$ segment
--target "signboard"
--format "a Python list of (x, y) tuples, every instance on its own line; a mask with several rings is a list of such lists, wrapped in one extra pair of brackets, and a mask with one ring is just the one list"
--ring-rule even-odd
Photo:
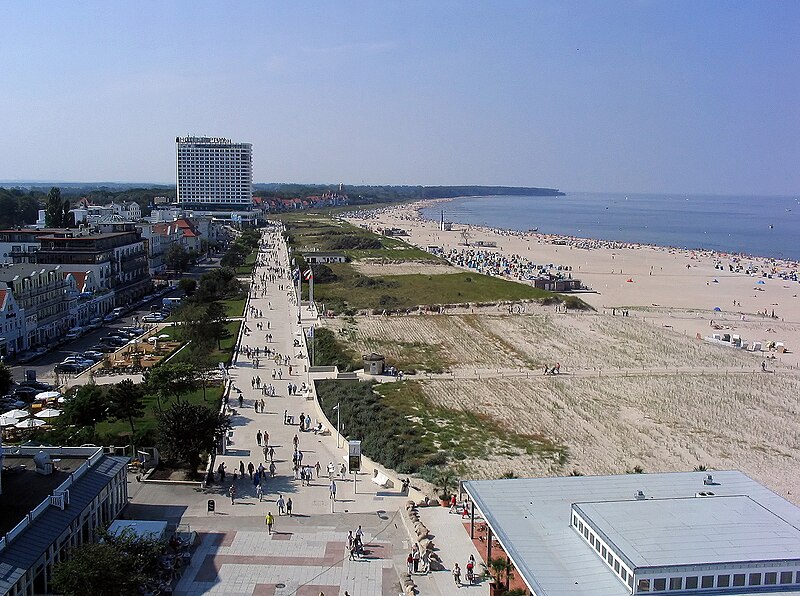
[(361, 441), (353, 440), (348, 442), (348, 462), (349, 472), (358, 472), (361, 468)]
[(207, 501), (207, 513), (215, 512), (215, 502), (212, 498)]

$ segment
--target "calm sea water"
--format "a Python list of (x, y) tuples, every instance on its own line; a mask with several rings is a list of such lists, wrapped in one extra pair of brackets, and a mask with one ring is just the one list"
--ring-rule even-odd
[(446, 221), (524, 231), (535, 228), (541, 233), (554, 234), (687, 248), (701, 248), (719, 251), (800, 260), (800, 199), (792, 197), (673, 195), (607, 193), (570, 193), (562, 197), (495, 196), (483, 197), (463, 197), (423, 210), (423, 217), (438, 221), (443, 208)]

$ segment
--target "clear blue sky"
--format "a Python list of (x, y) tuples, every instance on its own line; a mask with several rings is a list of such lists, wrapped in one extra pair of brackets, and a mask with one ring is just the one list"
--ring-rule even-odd
[(377, 2), (192, 2), (3, 2), (0, 6), (0, 110), (0, 180), (127, 181), (174, 182), (174, 137), (187, 134), (222, 136), (253, 143), (255, 181), (411, 184), (489, 184), (553, 186), (568, 190), (740, 194), (797, 194), (800, 184), (800, 2), (595, 1)]

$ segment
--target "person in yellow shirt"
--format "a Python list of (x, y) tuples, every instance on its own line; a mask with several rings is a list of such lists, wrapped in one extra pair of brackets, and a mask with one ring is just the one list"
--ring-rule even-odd
[(269, 534), (271, 535), (274, 522), (274, 518), (271, 512), (268, 512), (266, 515), (265, 522), (268, 528)]

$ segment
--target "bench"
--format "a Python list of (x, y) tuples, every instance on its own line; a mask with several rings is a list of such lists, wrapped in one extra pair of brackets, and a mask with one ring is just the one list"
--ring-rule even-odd
[(393, 488), (394, 484), (386, 475), (379, 471), (375, 469), (372, 482), (379, 486), (383, 488)]

